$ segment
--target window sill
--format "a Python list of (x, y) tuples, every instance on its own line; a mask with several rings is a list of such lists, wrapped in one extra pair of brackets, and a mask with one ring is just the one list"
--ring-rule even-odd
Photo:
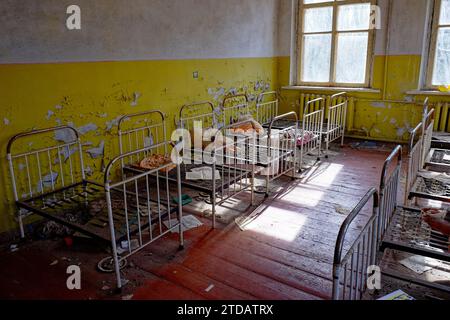
[(312, 86), (285, 86), (281, 88), (284, 90), (288, 90), (309, 91), (313, 91), (334, 92), (341, 92), (346, 91), (344, 92), (366, 93), (370, 93), (377, 94), (381, 93), (381, 90), (377, 89), (368, 88), (340, 87), (332, 87)]
[(410, 91), (407, 91), (406, 94), (411, 95), (419, 95), (436, 96), (450, 96), (450, 92), (443, 92), (436, 90), (414, 90)]

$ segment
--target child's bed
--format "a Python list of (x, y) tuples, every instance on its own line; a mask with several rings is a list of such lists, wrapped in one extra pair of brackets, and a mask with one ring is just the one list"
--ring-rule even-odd
[(381, 250), (388, 248), (437, 259), (450, 262), (449, 241), (448, 237), (432, 229), (423, 221), (421, 210), (400, 206), (397, 205), (397, 199), (401, 168), (402, 152), (401, 146), (397, 146), (385, 162), (382, 173), (380, 189), (380, 213), (378, 238), (379, 237)]
[[(434, 125), (427, 127), (424, 123), (424, 135), (427, 138), (424, 137), (423, 155), (422, 153), (423, 161), (423, 166), (432, 171), (450, 173), (450, 150), (448, 149), (432, 148), (433, 134)], [(428, 99), (426, 99), (424, 104), (427, 111), (428, 109)], [(430, 111), (434, 113), (434, 110)]]
[[(84, 235), (91, 237), (112, 247), (112, 262), (116, 275), (118, 288), (122, 287), (120, 266), (125, 259), (176, 228), (180, 231), (180, 246), (184, 245), (181, 227), (182, 207), (171, 203), (172, 198), (162, 184), (156, 186), (149, 183), (154, 173), (166, 168), (171, 164), (164, 164), (153, 169), (131, 177), (123, 175), (118, 164), (154, 152), (153, 146), (128, 152), (116, 158), (109, 163), (102, 183), (87, 181), (85, 173), (82, 147), (77, 131), (69, 126), (59, 127), (32, 131), (19, 134), (10, 139), (7, 149), (7, 154), (16, 204), (19, 209), (18, 218), (22, 237), (25, 237), (23, 219), (33, 213), (56, 222)], [(175, 191), (175, 198), (180, 198), (181, 188)], [(126, 252), (120, 257), (118, 245)], [(175, 171), (180, 171), (178, 165)]]
[(341, 139), (341, 148), (344, 144), (347, 112), (348, 100), (346, 96), (347, 92), (342, 92), (331, 96), (329, 102), (327, 113), (327, 117), (324, 125), (323, 126), (323, 133), (325, 140), (326, 147), (325, 152), (327, 158), (328, 154), (329, 147), (331, 142)]
[[(348, 100), (346, 96), (347, 92), (342, 92), (331, 96), (328, 100), (328, 104), (326, 110), (324, 113), (324, 121), (321, 130), (325, 143), (325, 157), (328, 158), (329, 144), (341, 138), (341, 147), (344, 143), (346, 123)], [(272, 119), (278, 116), (278, 107), (279, 103), (276, 92), (268, 92), (260, 95), (260, 101), (256, 106), (256, 119), (266, 127), (268, 126)], [(293, 122), (283, 119), (274, 123), (274, 127), (281, 128), (288, 126), (293, 126)], [(316, 99), (309, 104), (312, 106), (313, 112), (322, 109), (322, 99)], [(298, 122), (298, 129), (302, 128), (303, 121)]]
[(434, 109), (429, 112), (425, 102), (423, 121), (412, 131), (409, 145), (408, 164), (408, 168), (406, 180), (406, 195), (405, 204), (409, 200), (416, 198), (420, 198), (440, 201), (445, 202), (450, 202), (450, 176), (445, 173), (428, 171), (423, 169), (422, 155), (423, 151), (426, 147), (431, 145), (432, 136), (431, 136), (434, 125)]
[[(180, 186), (208, 195), (212, 207), (211, 211), (213, 228), (215, 227), (216, 217), (216, 207), (244, 192), (249, 191), (253, 202), (253, 190), (254, 156), (249, 147), (249, 137), (238, 137), (232, 136), (228, 132), (234, 125), (223, 127), (223, 123), (217, 123), (212, 103), (205, 103), (197, 103), (183, 106), (180, 112), (180, 128), (172, 136), (172, 141), (182, 141), (184, 151), (178, 150), (183, 161), (180, 165), (180, 176), (179, 180)], [(130, 128), (126, 132), (119, 130), (122, 134), (120, 139), (127, 140), (126, 135), (137, 130), (133, 125), (137, 118), (141, 118), (143, 114), (127, 115), (124, 117), (131, 120)], [(193, 136), (195, 132), (194, 127), (196, 121), (207, 126), (199, 131), (200, 138), (199, 145), (195, 142), (196, 138)], [(162, 175), (171, 183), (178, 183), (178, 175), (174, 170)], [(164, 116), (155, 121), (150, 125), (164, 128), (166, 127)], [(140, 173), (142, 169), (135, 166), (125, 166), (128, 172)], [(145, 127), (140, 127), (139, 131), (144, 131), (144, 136), (152, 131)]]
[[(317, 98), (306, 103), (302, 116), (302, 120), (296, 124), (295, 120), (282, 118), (270, 122), (273, 129), (283, 130), (297, 126), (297, 146), (300, 151), (300, 162), (299, 170), (301, 171), (306, 155), (310, 154), (317, 150), (317, 160), (320, 161), (322, 141), (323, 126), (325, 107), (325, 98)], [(268, 128), (268, 125), (264, 126)]]
[[(376, 189), (372, 187), (347, 217), (340, 229), (336, 243), (333, 266), (333, 281), (332, 300), (360, 300), (367, 287), (367, 281), (373, 271), (371, 267), (376, 265), (376, 256), (378, 248), (377, 235), (377, 226), (379, 215), (379, 197)], [(357, 235), (352, 234), (352, 227), (354, 223), (365, 209), (370, 213), (365, 224), (360, 230)]]

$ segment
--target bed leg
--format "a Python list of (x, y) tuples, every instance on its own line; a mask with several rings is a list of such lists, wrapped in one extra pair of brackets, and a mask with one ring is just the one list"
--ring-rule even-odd
[(20, 231), (20, 235), (23, 240), (25, 237), (24, 227), (23, 224), (22, 215), (19, 211), (18, 219)]

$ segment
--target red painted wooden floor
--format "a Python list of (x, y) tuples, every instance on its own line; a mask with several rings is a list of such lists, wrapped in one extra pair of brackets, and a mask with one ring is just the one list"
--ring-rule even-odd
[[(356, 150), (346, 147), (301, 181), (289, 182), (281, 195), (266, 201), (248, 220), (243, 231), (234, 223), (211, 230), (209, 220), (202, 218), (203, 226), (187, 232), (185, 250), (178, 251), (177, 235), (171, 235), (153, 244), (130, 259), (130, 266), (124, 270), (124, 276), (129, 282), (120, 296), (112, 295), (110, 288), (114, 287), (114, 276), (110, 274), (100, 274), (95, 271), (95, 264), (106, 255), (101, 252), (85, 252), (66, 248), (59, 242), (45, 242), (25, 246), (15, 253), (5, 252), (0, 253), (0, 298), (84, 299), (93, 298), (119, 299), (123, 298), (146, 299), (330, 299), (333, 251), (338, 231), (346, 216), (370, 187), (378, 185), (382, 165), (388, 153), (383, 151)], [(70, 293), (65, 287), (65, 266), (71, 263), (60, 257), (69, 257), (79, 262), (83, 272), (82, 291)], [(356, 235), (366, 218), (368, 212), (364, 212), (352, 228), (352, 233)], [(55, 266), (49, 266), (54, 259), (60, 262)]]

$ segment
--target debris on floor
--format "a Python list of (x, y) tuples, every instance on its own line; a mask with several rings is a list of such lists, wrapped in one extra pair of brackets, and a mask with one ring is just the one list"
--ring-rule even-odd
[(337, 205), (336, 207), (335, 205), (335, 211), (338, 213), (346, 216), (350, 214), (351, 210), (352, 209), (342, 207), (342, 206)]
[[(204, 224), (196, 218), (196, 217), (192, 215), (187, 215), (189, 216), (184, 216), (182, 219), (182, 228), (183, 232), (196, 228)], [(178, 221), (178, 220), (167, 220), (163, 222), (166, 227), (169, 228), (179, 222)], [(172, 231), (172, 233), (177, 233), (179, 232), (178, 228), (177, 228)]]
[(361, 149), (371, 150), (375, 150), (380, 148), (380, 146), (377, 142), (371, 141), (365, 141), (363, 142), (355, 142), (350, 144), (350, 147), (354, 149), (363, 150)]

